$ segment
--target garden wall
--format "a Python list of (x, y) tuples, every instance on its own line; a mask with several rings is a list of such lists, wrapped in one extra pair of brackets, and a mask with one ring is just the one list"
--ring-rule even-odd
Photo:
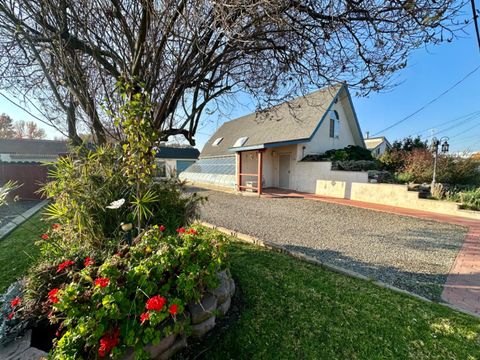
[(459, 209), (458, 204), (451, 202), (423, 199), (419, 198), (417, 192), (408, 191), (407, 185), (385, 184), (362, 183), (345, 181), (325, 180), (317, 180), (315, 195), (334, 197), (366, 202), (412, 209), (470, 218), (480, 220), (480, 212), (468, 211)]

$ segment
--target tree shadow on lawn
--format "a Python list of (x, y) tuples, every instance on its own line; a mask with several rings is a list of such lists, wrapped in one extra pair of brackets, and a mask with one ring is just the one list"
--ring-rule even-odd
[(399, 288), (422, 296), (435, 301), (440, 301), (443, 287), (447, 279), (448, 274), (444, 273), (437, 273), (433, 274), (407, 271), (398, 268), (394, 266), (377, 265), (365, 262), (359, 260), (345, 255), (338, 251), (330, 250), (320, 250), (302, 246), (292, 245), (282, 245), (288, 250), (303, 253), (318, 259), (327, 264), (329, 264), (359, 273), (372, 279), (381, 281)]

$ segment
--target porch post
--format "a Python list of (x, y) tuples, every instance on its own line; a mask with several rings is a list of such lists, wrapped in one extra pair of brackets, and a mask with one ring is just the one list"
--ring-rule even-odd
[(241, 187), (240, 189), (241, 183), (241, 175), (242, 168), (241, 164), (242, 160), (241, 154), (240, 152), (236, 152), (236, 185), (237, 191), (241, 191)]
[(259, 150), (258, 153), (258, 171), (257, 169), (258, 178), (257, 182), (258, 186), (258, 196), (261, 196), (262, 192), (262, 188), (263, 170), (263, 150)]

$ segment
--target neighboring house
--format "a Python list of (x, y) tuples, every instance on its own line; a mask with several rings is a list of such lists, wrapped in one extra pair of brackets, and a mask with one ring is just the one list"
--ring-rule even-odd
[(156, 156), (157, 172), (157, 177), (163, 178), (164, 177), (169, 177), (175, 174), (177, 176), (194, 163), (198, 159), (199, 153), (198, 149), (187, 147), (176, 147), (160, 146), (157, 150)]
[(39, 199), (40, 195), (37, 192), (42, 183), (46, 183), (48, 168), (40, 163), (55, 161), (61, 156), (67, 153), (67, 143), (63, 141), (42, 140), (20, 139), (0, 139), (0, 186), (9, 180), (15, 181), (23, 185), (12, 193), (13, 196), (17, 195), (24, 199)]
[(60, 156), (67, 153), (67, 142), (63, 141), (27, 139), (0, 139), (0, 162), (32, 162), (36, 163), (52, 161), (56, 160)]
[(350, 145), (365, 146), (360, 128), (349, 92), (345, 84), (328, 87), (279, 105), (261, 114), (252, 114), (224, 123), (204, 146), (199, 161), (181, 174), (180, 178), (199, 185), (204, 184), (217, 187), (261, 192), (264, 187), (276, 187), (309, 192), (314, 192), (316, 180), (321, 176), (320, 163), (302, 161), (307, 155), (320, 154), (331, 149), (340, 149)]
[(371, 151), (373, 157), (379, 157), (382, 155), (389, 149), (392, 147), (388, 140), (383, 136), (379, 137), (370, 138), (367, 132), (367, 136), (364, 140), (366, 148)]

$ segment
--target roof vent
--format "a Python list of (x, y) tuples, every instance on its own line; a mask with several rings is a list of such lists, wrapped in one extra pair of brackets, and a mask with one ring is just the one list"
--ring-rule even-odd
[(222, 142), (223, 138), (224, 137), (220, 137), (216, 139), (215, 140), (212, 145), (213, 146), (217, 146)]
[(233, 146), (234, 147), (240, 147), (244, 145), (248, 139), (248, 137), (241, 137), (237, 139)]

